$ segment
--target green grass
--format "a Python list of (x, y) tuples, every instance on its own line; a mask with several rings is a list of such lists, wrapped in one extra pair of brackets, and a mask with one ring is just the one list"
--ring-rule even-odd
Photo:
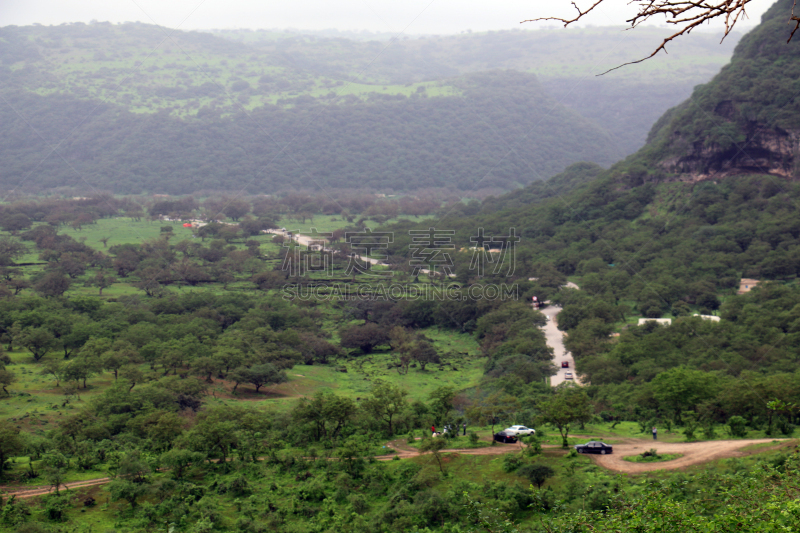
[[(293, 216), (283, 216), (277, 221), (278, 227), (283, 227), (292, 232), (311, 235), (313, 230), (324, 233), (354, 225), (338, 215), (331, 215), (315, 214), (312, 218), (308, 219), (304, 222)], [(394, 223), (401, 220), (408, 220), (416, 222), (429, 218), (429, 216), (401, 215), (380, 224), (370, 220), (367, 221), (366, 226), (372, 228)], [(355, 220), (361, 218), (357, 214)]]
[(622, 459), (629, 462), (640, 463), (647, 463), (664, 462), (673, 460), (679, 458), (683, 456), (683, 454), (658, 454), (654, 456), (651, 455), (647, 456), (643, 456), (643, 454), (638, 454), (640, 455), (626, 456)]
[[(230, 386), (218, 381), (210, 388), (220, 401), (232, 399), (263, 402), (267, 405), (288, 408), (294, 403), (288, 401), (320, 392), (331, 392), (349, 397), (358, 398), (367, 396), (378, 379), (400, 386), (408, 392), (411, 400), (426, 399), (431, 392), (440, 387), (449, 385), (461, 390), (476, 385), (483, 375), (483, 361), (469, 354), (453, 357), (457, 370), (453, 370), (452, 365), (429, 365), (425, 371), (411, 368), (407, 374), (399, 374), (396, 369), (388, 367), (397, 360), (397, 356), (390, 353), (375, 353), (336, 361), (327, 366), (313, 365), (298, 365), (288, 372), (289, 382), (269, 388), (265, 387), (260, 394), (255, 394), (252, 388), (240, 386), (236, 397), (230, 395)], [(453, 334), (454, 342), (465, 346), (470, 343), (459, 334)], [(347, 368), (347, 372), (337, 371), (341, 367)]]
[(150, 221), (143, 219), (138, 222), (126, 217), (97, 219), (96, 223), (83, 226), (80, 230), (67, 226), (59, 227), (59, 233), (68, 235), (77, 240), (85, 239), (85, 244), (100, 251), (107, 250), (99, 239), (108, 237), (108, 247), (123, 244), (138, 244), (162, 237), (161, 227), (173, 226), (173, 236), (170, 241), (174, 243), (186, 239), (193, 239), (192, 230), (182, 226), (183, 222)]

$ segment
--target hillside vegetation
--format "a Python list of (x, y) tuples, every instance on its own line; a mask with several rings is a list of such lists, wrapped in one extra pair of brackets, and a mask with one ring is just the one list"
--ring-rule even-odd
[[(604, 171), (589, 164), (574, 165), (555, 177), (501, 197), (484, 200), (480, 213), (468, 213), (468, 207), (454, 204), (441, 211), (439, 221), (424, 226), (455, 230), (455, 241), (468, 243), (481, 227), (486, 235), (506, 236), (512, 228), (521, 239), (517, 247), (514, 276), (533, 280), (524, 286), (524, 298), (547, 298), (562, 306), (557, 326), (568, 334), (565, 342), (585, 383), (591, 383), (590, 394), (611, 419), (618, 416), (638, 418), (643, 427), (669, 410), (676, 421), (685, 410), (692, 421), (714, 435), (714, 425), (731, 416), (742, 416), (752, 423), (771, 423), (777, 411), (767, 406), (773, 398), (798, 398), (798, 372), (794, 354), (799, 350), (797, 277), (800, 273), (800, 184), (793, 173), (759, 174), (746, 167), (713, 180), (665, 172), (656, 158), (668, 146), (682, 154), (674, 128), (693, 125), (700, 136), (713, 135), (714, 126), (697, 100), (715, 105), (710, 95), (735, 101), (744, 94), (750, 95), (751, 128), (792, 135), (792, 110), (797, 103), (797, 93), (759, 92), (769, 85), (791, 86), (796, 45), (785, 46), (785, 32), (775, 30), (788, 4), (780, 1), (765, 15), (763, 24), (742, 39), (729, 67), (656, 125), (654, 139), (640, 152)], [(421, 226), (405, 223), (392, 226), (399, 236), (391, 246), (393, 253), (407, 256), (411, 239), (404, 234)], [(457, 280), (474, 281), (478, 272), (469, 269), (471, 253), (455, 254)], [(696, 153), (699, 162), (712, 166), (718, 155), (711, 144)], [(761, 284), (750, 294), (737, 295), (741, 278), (756, 278)], [(671, 318), (672, 326), (637, 325), (639, 318)], [(568, 279), (577, 283), (581, 290), (553, 289)], [(693, 314), (718, 315), (720, 322), (704, 321)], [(796, 423), (794, 409), (774, 405)], [(752, 149), (751, 138), (731, 148)], [(499, 283), (503, 278), (486, 274), (482, 281)], [(771, 97), (783, 98), (780, 109)], [(726, 124), (736, 127), (735, 116)], [(734, 78), (732, 71), (748, 74)]]
[(787, 0), (780, 0), (764, 14), (762, 24), (744, 37), (737, 46), (733, 58), (711, 82), (698, 87), (688, 100), (666, 114), (653, 127), (647, 147), (629, 161), (623, 168), (641, 180), (664, 179), (664, 175), (688, 175), (695, 179), (745, 173), (762, 173), (790, 177), (796, 176), (798, 168), (796, 140), (800, 132), (798, 93), (800, 89), (800, 60), (798, 56), (799, 43), (793, 39), (787, 43), (791, 29), (785, 27), (785, 13), (794, 4)]
[(295, 36), (259, 39), (242, 31), (221, 33), (175, 32), (144, 24), (76, 24), (53, 27), (0, 28), (0, 55), (3, 135), (16, 141), (3, 144), (0, 154), (6, 162), (0, 176), (3, 187), (34, 192), (64, 186), (86, 193), (104, 190), (120, 193), (186, 193), (205, 190), (243, 190), (249, 193), (272, 193), (280, 190), (360, 187), (381, 191), (412, 191), (427, 187), (446, 187), (463, 191), (503, 191), (546, 178), (579, 161), (590, 161), (607, 166), (641, 145), (652, 120), (716, 71), (730, 53), (730, 44), (708, 47), (707, 35), (675, 50), (675, 59), (595, 79), (599, 69), (627, 60), (622, 51), (660, 35), (657, 29), (632, 38), (612, 28), (576, 32), (508, 32), (401, 40), (389, 43)]

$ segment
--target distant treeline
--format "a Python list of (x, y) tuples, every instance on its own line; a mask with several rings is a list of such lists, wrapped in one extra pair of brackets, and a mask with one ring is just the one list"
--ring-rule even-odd
[(313, 98), (298, 98), (291, 109), (269, 106), (233, 116), (221, 116), (216, 109), (202, 108), (195, 119), (183, 120), (164, 114), (137, 115), (109, 105), (58, 95), (43, 97), (18, 93), (4, 95), (11, 105), (0, 109), (0, 127), (5, 138), (14, 140), (0, 146), (0, 156), (6, 163), (0, 171), (0, 186), (11, 189), (38, 190), (67, 186), (90, 192), (100, 189), (126, 194), (149, 192), (182, 194), (203, 189), (269, 193), (300, 188), (352, 188), (406, 191), (429, 187), (452, 187), (463, 190), (500, 188), (507, 189), (539, 179), (543, 179), (582, 159), (610, 164), (621, 155), (607, 133), (546, 97), (533, 76), (508, 72), (474, 76), (464, 86), (466, 97), (415, 97), (338, 105), (318, 105)]

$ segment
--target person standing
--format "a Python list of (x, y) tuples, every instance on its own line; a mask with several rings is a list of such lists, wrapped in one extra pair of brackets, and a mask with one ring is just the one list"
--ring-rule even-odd
[(465, 421), (463, 424), (463, 434), (465, 437), (466, 433), (466, 431), (467, 425)]
[(435, 425), (432, 425), (431, 430), (433, 435), (435, 436), (436, 432), (435, 427)]
[(653, 440), (657, 440), (657, 429), (658, 428), (654, 427), (652, 429)]

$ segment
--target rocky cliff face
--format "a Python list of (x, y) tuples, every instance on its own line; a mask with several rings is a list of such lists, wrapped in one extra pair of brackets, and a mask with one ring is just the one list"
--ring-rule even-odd
[(739, 142), (722, 143), (710, 137), (702, 137), (698, 140), (690, 141), (679, 131), (671, 132), (670, 143), (682, 155), (673, 155), (660, 161), (659, 166), (669, 174), (675, 174), (693, 180), (747, 173), (769, 174), (787, 177), (794, 177), (798, 175), (798, 165), (800, 161), (800, 130), (796, 129), (787, 130), (777, 127), (771, 127), (755, 122), (748, 122), (744, 126), (744, 139)]
[(795, 0), (778, 0), (763, 16), (761, 24), (741, 39), (729, 64), (708, 84), (697, 87), (689, 100), (665, 114), (656, 124), (648, 139), (648, 145), (631, 160), (659, 179), (674, 179), (692, 181), (738, 174), (767, 174), (800, 179), (800, 33), (787, 44), (787, 38), (791, 28), (786, 24)]

